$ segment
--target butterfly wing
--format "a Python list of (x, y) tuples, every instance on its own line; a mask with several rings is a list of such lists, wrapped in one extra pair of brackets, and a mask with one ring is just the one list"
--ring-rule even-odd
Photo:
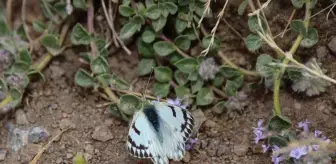
[(141, 111), (140, 111), (136, 113), (135, 112), (132, 122), (131, 122), (129, 131), (126, 146), (127, 144), (127, 148), (131, 155), (132, 155), (139, 158), (151, 158), (155, 155), (151, 152), (151, 147), (153, 146), (155, 138), (156, 137), (147, 119)]
[(176, 106), (171, 105), (164, 103), (155, 103), (155, 108), (163, 123), (161, 129), (162, 136), (166, 136), (164, 141), (162, 144), (165, 151), (166, 156), (171, 159), (176, 160), (180, 160), (184, 155), (185, 147), (185, 143), (191, 135), (194, 124), (194, 120), (190, 112), (186, 110)]

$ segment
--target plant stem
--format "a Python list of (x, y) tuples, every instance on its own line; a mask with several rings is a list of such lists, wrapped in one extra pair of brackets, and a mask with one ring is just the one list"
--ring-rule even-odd
[[(273, 94), (274, 104), (274, 113), (279, 116), (281, 116), (281, 111), (279, 95), (280, 93), (280, 89), (282, 76), (286, 69), (286, 67), (281, 67), (281, 69), (276, 71), (274, 83), (274, 90)], [(310, 7), (310, 0), (306, 0), (306, 8), (305, 19), (306, 21), (304, 22), (305, 28), (308, 28), (310, 21), (311, 12)], [(303, 38), (303, 35), (300, 34), (295, 41), (292, 47), (291, 48), (289, 53), (293, 55), (295, 53), (299, 46)], [(287, 65), (290, 60), (289, 58), (285, 58), (282, 63), (283, 65)]]
[(12, 98), (11, 95), (7, 95), (5, 99), (3, 99), (0, 103), (0, 110), (2, 107), (6, 107), (4, 106), (12, 102)]
[(160, 36), (161, 39), (170, 43), (179, 54), (185, 58), (190, 58), (190, 56), (189, 55), (185, 53), (180, 49), (169, 39), (164, 35), (162, 33)]

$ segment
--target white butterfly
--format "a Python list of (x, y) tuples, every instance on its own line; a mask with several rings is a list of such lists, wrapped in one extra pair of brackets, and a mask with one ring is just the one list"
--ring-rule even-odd
[(130, 153), (134, 156), (140, 158), (151, 158), (154, 164), (168, 164), (170, 159), (177, 161), (182, 159), (184, 155), (185, 151), (185, 143), (191, 135), (194, 124), (194, 119), (190, 112), (177, 106), (176, 106), (161, 102), (157, 102), (144, 106), (142, 110), (139, 111), (134, 114), (133, 119), (131, 123), (127, 141), (127, 148)]

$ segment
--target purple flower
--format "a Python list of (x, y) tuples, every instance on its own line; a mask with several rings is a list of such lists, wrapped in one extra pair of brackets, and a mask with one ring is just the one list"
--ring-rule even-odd
[(259, 140), (263, 139), (267, 136), (264, 135), (265, 128), (263, 127), (262, 126), (263, 120), (259, 120), (257, 124), (257, 126), (258, 127), (254, 128), (255, 139), (256, 145), (259, 141)]
[(266, 152), (267, 152), (270, 146), (268, 146), (264, 144), (262, 146), (264, 154)]
[(161, 97), (157, 96), (156, 99), (157, 100), (152, 100), (151, 103), (155, 104), (159, 102), (160, 102)]
[(318, 138), (319, 138), (322, 133), (322, 131), (316, 130), (314, 132), (315, 137)]
[(281, 156), (275, 157), (277, 156), (272, 156), (272, 162), (275, 164), (281, 164), (279, 163), (285, 159)]
[(314, 151), (318, 151), (320, 146), (318, 145), (312, 145), (312, 147)]
[(274, 152), (280, 149), (279, 146), (275, 145), (273, 145), (272, 151)]
[(300, 122), (299, 122), (298, 126), (299, 128), (303, 128), (304, 132), (309, 132), (308, 124), (310, 123), (312, 123), (307, 120), (304, 121)]
[(194, 145), (199, 143), (199, 139), (197, 138), (189, 138), (185, 145), (185, 149), (188, 150), (188, 151), (192, 149)]
[(173, 105), (177, 106), (183, 109), (186, 109), (188, 106), (188, 104), (184, 103), (186, 104), (182, 104), (182, 100), (178, 98), (174, 99), (176, 100), (171, 99), (167, 99), (167, 103)]
[(302, 155), (303, 156), (306, 155), (308, 153), (308, 149), (307, 146), (302, 146), (304, 147), (299, 147), (292, 150), (291, 149), (290, 156), (291, 157), (292, 157), (296, 159), (300, 159)]

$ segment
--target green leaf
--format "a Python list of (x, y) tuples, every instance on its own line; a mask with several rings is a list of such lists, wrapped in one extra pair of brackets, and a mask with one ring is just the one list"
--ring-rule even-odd
[(273, 76), (273, 69), (267, 65), (273, 62), (273, 58), (270, 56), (266, 54), (261, 54), (263, 55), (258, 56), (256, 64), (256, 71), (265, 77), (269, 77)]
[(218, 88), (222, 86), (223, 82), (225, 81), (225, 77), (220, 75), (217, 75), (215, 78), (215, 80), (214, 78), (212, 82), (213, 86), (218, 87)]
[(169, 95), (170, 88), (170, 84), (168, 83), (154, 83), (153, 88), (153, 90), (152, 88), (154, 96), (161, 97), (167, 97), (168, 93)]
[(125, 116), (127, 115), (120, 111), (120, 110), (117, 104), (111, 104), (109, 107), (110, 111), (113, 116), (117, 118), (121, 118), (123, 120), (127, 122), (129, 121), (129, 117)]
[(246, 43), (247, 48), (251, 51), (254, 51), (258, 49), (262, 46), (263, 42), (263, 40), (259, 35), (253, 34), (251, 34), (247, 36)]
[(101, 56), (97, 56), (97, 57), (93, 59), (90, 63), (90, 67), (93, 73), (98, 74), (105, 73), (109, 72), (109, 67), (108, 63), (105, 58)]
[(204, 48), (208, 48), (211, 43), (210, 50), (213, 50), (218, 51), (220, 48), (220, 40), (216, 37), (213, 38), (213, 40), (212, 40), (212, 36), (210, 35), (211, 36), (207, 36), (202, 39), (202, 44)]
[(170, 43), (166, 41), (159, 41), (155, 43), (154, 43), (153, 47), (156, 53), (160, 56), (166, 56), (174, 52), (175, 51), (176, 51), (173, 45)]
[(145, 22), (145, 18), (141, 15), (138, 14), (134, 16), (131, 20), (134, 24), (138, 24), (139, 26), (138, 31), (142, 30), (141, 29), (141, 24), (142, 26)]
[(104, 73), (100, 74), (95, 77), (100, 84), (104, 87), (109, 87), (110, 85), (110, 83), (111, 75), (107, 73)]
[(0, 20), (0, 37), (9, 36), (11, 33), (8, 26), (5, 21), (6, 20)]
[(197, 81), (199, 76), (198, 75), (198, 71), (194, 71), (194, 72), (189, 73), (188, 78), (188, 80), (193, 81)]
[(141, 37), (143, 41), (147, 43), (151, 43), (155, 40), (156, 36), (155, 32), (149, 29), (147, 29), (142, 33)]
[(91, 87), (95, 84), (94, 79), (89, 73), (82, 69), (80, 69), (76, 72), (75, 77), (75, 83), (80, 86), (85, 87)]
[(37, 20), (33, 20), (32, 25), (33, 25), (33, 29), (38, 32), (43, 33), (45, 31), (46, 27), (46, 25), (41, 21)]
[(122, 4), (125, 5), (129, 6), (131, 4), (131, 0), (122, 0)]
[(164, 5), (165, 7), (171, 15), (177, 14), (176, 13), (178, 9), (178, 8), (174, 3), (170, 2), (165, 2)]
[(86, 45), (90, 44), (91, 38), (88, 32), (81, 24), (77, 23), (74, 27), (71, 34), (71, 40), (74, 45)]
[(313, 47), (318, 41), (319, 40), (318, 35), (318, 31), (314, 28), (308, 28), (308, 31), (306, 36), (304, 36), (304, 37), (300, 44), (302, 47), (309, 48)]
[(28, 50), (28, 49), (25, 48), (21, 50), (19, 54), (19, 60), (25, 62), (26, 64), (31, 65), (32, 61), (31, 56)]
[[(188, 29), (184, 30), (183, 35), (184, 35), (188, 36), (189, 40), (195, 40), (199, 38), (199, 31), (196, 31), (192, 28), (186, 28)], [(216, 47), (218, 43), (219, 45), (219, 42), (217, 42), (217, 38), (215, 36)], [(217, 48), (215, 47), (214, 47), (215, 49)]]
[[(317, 3), (317, 0), (311, 0), (310, 5), (310, 7), (308, 8), (313, 9)], [(334, 2), (335, 2), (335, 1), (334, 0)]]
[[(259, 18), (258, 20), (258, 16), (256, 15), (252, 15), (254, 16), (249, 16), (248, 21), (248, 25), (251, 32), (255, 32), (255, 33), (259, 31), (262, 32), (266, 32), (267, 28), (267, 24), (266, 24), (265, 20), (260, 17)], [(262, 29), (260, 28), (260, 24), (262, 25)], [(260, 19), (260, 23), (259, 24), (259, 19)]]
[(175, 52), (169, 55), (169, 61), (172, 66), (175, 62), (176, 62), (184, 58), (179, 54), (176, 52)]
[(0, 91), (7, 93), (6, 92), (8, 91), (8, 87), (7, 84), (4, 79), (0, 79)]
[(15, 88), (10, 88), (10, 94), (13, 100), (12, 104), (13, 106), (14, 107), (15, 107), (20, 104), (20, 103), (22, 99), (22, 92), (19, 90)]
[(291, 0), (292, 3), (295, 8), (302, 8), (306, 1), (307, 0)]
[(73, 0), (73, 5), (75, 8), (79, 8), (85, 10), (87, 10), (87, 5), (86, 0)]
[(182, 72), (178, 70), (174, 72), (174, 77), (178, 84), (183, 86), (184, 85), (188, 82), (188, 77), (187, 79), (188, 75), (187, 74)]
[(132, 21), (129, 22), (122, 27), (120, 31), (120, 38), (123, 39), (127, 39), (133, 36), (137, 30), (141, 28), (141, 24), (137, 24)]
[(73, 159), (73, 164), (87, 164), (87, 162), (84, 157), (81, 153), (77, 153), (77, 154)]
[(166, 24), (167, 20), (164, 16), (160, 16), (160, 18), (152, 21), (152, 25), (156, 33), (157, 32), (159, 32), (162, 28), (163, 30), (163, 28)]
[(231, 67), (225, 66), (224, 66), (220, 68), (220, 71), (221, 75), (222, 75), (226, 78), (230, 79), (241, 75), (242, 73), (237, 69)]
[(154, 69), (154, 73), (155, 79), (159, 82), (166, 83), (164, 82), (169, 82), (171, 80), (172, 76), (172, 71), (169, 67), (161, 66), (162, 67), (157, 67)]
[(40, 41), (40, 42), (51, 54), (56, 55), (61, 51), (61, 43), (59, 39), (59, 36), (52, 34), (46, 34)]
[(131, 87), (130, 86), (127, 82), (123, 80), (119, 77), (117, 75), (113, 74), (111, 78), (111, 82), (110, 82), (112, 86), (113, 87), (117, 89), (123, 90), (127, 90)]
[(135, 96), (131, 95), (123, 95), (120, 99), (120, 104), (119, 106), (121, 111), (127, 115), (132, 115), (137, 111), (141, 109), (142, 104), (139, 98)]
[(192, 58), (184, 58), (180, 60), (173, 64), (179, 69), (179, 70), (185, 73), (190, 73), (196, 70), (199, 64), (196, 59)]
[(190, 89), (184, 86), (178, 86), (174, 89), (175, 91), (176, 97), (180, 98), (181, 99), (187, 98), (190, 97)]
[(304, 24), (304, 21), (300, 20), (293, 20), (290, 25), (292, 30), (295, 32), (296, 32), (304, 36), (308, 35), (307, 34), (307, 29)]
[(158, 5), (154, 5), (150, 6), (147, 10), (146, 17), (151, 18), (149, 19), (155, 20), (159, 18), (162, 12), (159, 7)]
[(67, 6), (66, 2), (58, 2), (54, 4), (54, 7), (58, 14), (64, 19), (68, 16), (68, 13), (66, 8)]
[(177, 33), (182, 33), (188, 26), (188, 22), (184, 20), (177, 18), (176, 17), (175, 25), (175, 29)]
[(239, 83), (238, 85), (235, 81), (231, 80), (227, 80), (226, 82), (225, 89), (225, 93), (229, 96), (235, 96), (237, 92), (239, 87), (238, 88)]
[(22, 73), (28, 71), (30, 67), (30, 65), (23, 61), (19, 61), (21, 60), (17, 61), (11, 66), (11, 72), (16, 73)]
[(144, 57), (149, 57), (147, 58), (153, 57), (155, 56), (155, 52), (153, 47), (152, 44), (145, 43), (142, 39), (139, 38), (137, 41), (137, 46), (139, 54), (140, 54)]
[(189, 37), (185, 35), (181, 35), (177, 37), (174, 42), (176, 46), (183, 50), (187, 50), (189, 49), (191, 44), (191, 40), (189, 40)]
[(90, 52), (81, 52), (80, 51), (79, 56), (87, 62), (90, 63), (90, 62), (92, 58), (92, 55), (91, 57)]
[(238, 13), (239, 15), (243, 15), (245, 11), (248, 4), (248, 0), (243, 0), (239, 6), (238, 9)]
[(214, 95), (211, 89), (207, 88), (202, 88), (198, 93), (196, 97), (196, 104), (200, 106), (204, 106), (209, 105), (213, 102), (214, 96)]
[(267, 144), (270, 145), (276, 145), (280, 147), (286, 147), (288, 145), (288, 141), (283, 137), (279, 135), (271, 135), (273, 136), (269, 136), (267, 139)]
[(219, 101), (213, 108), (212, 106), (212, 111), (217, 114), (221, 114), (228, 109), (226, 107), (226, 102), (224, 101)]
[(166, 19), (168, 17), (169, 13), (168, 9), (166, 7), (163, 3), (160, 3), (158, 4), (161, 16), (165, 17)]
[(152, 59), (141, 59), (141, 60), (138, 65), (138, 70), (137, 72), (138, 76), (141, 76), (149, 74), (151, 71), (155, 66), (155, 61)]
[(191, 90), (193, 94), (197, 92), (203, 87), (204, 81), (201, 79), (196, 80), (198, 81), (194, 81), (190, 84), (193, 84), (191, 86)]
[(276, 115), (272, 117), (269, 122), (268, 127), (271, 130), (277, 131), (281, 131), (287, 129), (289, 129), (290, 128), (292, 124), (290, 120), (288, 120), (290, 119), (284, 116), (278, 116)]
[(134, 15), (135, 14), (135, 10), (132, 8), (126, 5), (120, 5), (119, 7), (119, 11), (120, 15), (124, 16), (125, 17), (129, 17)]

